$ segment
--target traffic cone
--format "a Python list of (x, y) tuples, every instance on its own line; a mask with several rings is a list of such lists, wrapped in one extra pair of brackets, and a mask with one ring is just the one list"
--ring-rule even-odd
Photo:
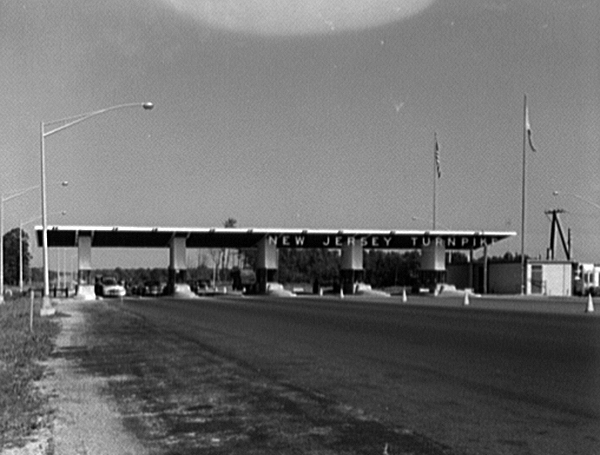
[(466, 306), (468, 306), (470, 304), (469, 300), (469, 296), (468, 292), (465, 292), (464, 297), (463, 305)]
[(594, 312), (594, 306), (593, 299), (591, 293), (589, 293), (588, 296), (588, 300), (586, 309), (586, 313)]
[(405, 303), (407, 302), (407, 296), (405, 288), (403, 288), (402, 298), (402, 302)]

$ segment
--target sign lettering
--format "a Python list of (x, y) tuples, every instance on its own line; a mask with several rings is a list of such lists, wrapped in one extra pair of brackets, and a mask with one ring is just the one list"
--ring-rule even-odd
[(377, 249), (381, 248), (388, 249), (417, 249), (431, 247), (444, 247), (448, 249), (461, 249), (478, 248), (498, 242), (499, 238), (475, 234), (455, 235), (448, 236), (442, 235), (432, 236), (428, 234), (404, 236), (384, 235), (370, 235), (362, 236), (338, 234), (334, 235), (323, 234), (319, 235), (303, 235), (285, 234), (281, 235), (267, 235), (266, 240), (267, 245), (283, 248), (320, 248), (341, 249), (345, 247), (359, 246), (366, 249)]

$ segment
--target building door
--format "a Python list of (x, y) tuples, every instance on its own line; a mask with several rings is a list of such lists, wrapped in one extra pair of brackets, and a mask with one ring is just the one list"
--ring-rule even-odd
[(532, 265), (531, 272), (531, 294), (542, 294), (543, 290), (543, 269), (542, 265)]

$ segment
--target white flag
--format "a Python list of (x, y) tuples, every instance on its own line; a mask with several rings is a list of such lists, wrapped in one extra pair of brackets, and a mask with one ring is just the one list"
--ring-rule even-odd
[(536, 152), (536, 149), (533, 144), (532, 139), (532, 132), (530, 123), (529, 118), (529, 112), (527, 104), (525, 107), (525, 128), (528, 142), (530, 147), (532, 151)]

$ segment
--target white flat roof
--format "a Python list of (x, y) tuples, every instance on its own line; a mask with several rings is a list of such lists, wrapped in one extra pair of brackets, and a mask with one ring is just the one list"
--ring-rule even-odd
[[(88, 226), (65, 226), (53, 225), (48, 227), (48, 247), (77, 247), (79, 236), (88, 236), (92, 238), (92, 247), (153, 248), (169, 247), (172, 237), (185, 237), (187, 248), (246, 248), (255, 246), (259, 241), (266, 237), (279, 247), (314, 248), (338, 248), (352, 242), (361, 242), (365, 248), (399, 249), (421, 248), (434, 242), (443, 243), (448, 249), (477, 249), (517, 234), (512, 231), (421, 230), (345, 229), (264, 228), (183, 227)], [(35, 226), (39, 247), (42, 243), (42, 226)]]

